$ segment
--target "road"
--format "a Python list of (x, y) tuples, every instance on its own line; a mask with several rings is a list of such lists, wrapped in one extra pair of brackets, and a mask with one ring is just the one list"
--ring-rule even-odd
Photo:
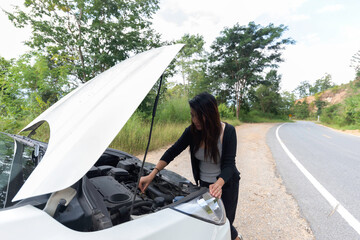
[(272, 127), (267, 134), (267, 143), (271, 151), (276, 162), (277, 170), (284, 182), (288, 193), (289, 193), (297, 200), (301, 213), (309, 223), (316, 239), (320, 240), (325, 239), (360, 239), (360, 137), (350, 135), (338, 132), (311, 122), (299, 121), (301, 122), (281, 124)]

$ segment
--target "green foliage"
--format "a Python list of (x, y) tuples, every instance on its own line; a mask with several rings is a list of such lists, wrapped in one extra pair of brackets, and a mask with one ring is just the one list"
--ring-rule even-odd
[(211, 81), (208, 76), (206, 72), (206, 67), (204, 64), (204, 66), (196, 68), (197, 69), (192, 69), (189, 73), (188, 80), (189, 78), (189, 84), (188, 93), (189, 97), (193, 97), (203, 92), (212, 92), (211, 83)]
[(345, 104), (345, 119), (348, 125), (358, 125), (360, 128), (360, 94), (353, 96), (346, 99)]
[(192, 85), (199, 85), (198, 81), (197, 81), (200, 76), (200, 82), (202, 76), (204, 64), (207, 61), (204, 57), (204, 48), (205, 42), (203, 36), (199, 35), (194, 35), (186, 34), (179, 40), (175, 42), (180, 43), (186, 44), (179, 53), (175, 64), (180, 68), (180, 72), (183, 80), (184, 94), (191, 94), (190, 92), (193, 87)]
[(211, 75), (215, 84), (219, 90), (224, 89), (230, 89), (234, 92), (233, 101), (237, 103), (237, 117), (240, 107), (240, 103), (244, 98), (246, 93), (250, 88), (258, 85), (262, 79), (261, 75), (266, 68), (276, 68), (279, 62), (284, 61), (281, 57), (281, 51), (286, 44), (294, 44), (293, 40), (289, 38), (281, 38), (282, 34), (287, 28), (282, 25), (277, 27), (270, 23), (266, 28), (251, 22), (247, 26), (241, 26), (237, 24), (231, 28), (225, 28), (221, 34), (211, 46), (212, 51), (210, 55), (209, 59), (212, 64), (211, 69)]
[(340, 104), (335, 104), (327, 107), (322, 110), (322, 113), (320, 117), (321, 121), (322, 122), (330, 124), (332, 123), (336, 123), (340, 125), (344, 124), (343, 123), (342, 117), (339, 116), (343, 114), (343, 106)]
[(313, 95), (320, 92), (323, 92), (328, 89), (333, 87), (335, 85), (332, 81), (332, 76), (329, 74), (325, 74), (325, 76), (320, 79), (316, 80), (313, 87), (310, 90), (310, 95)]
[(333, 93), (336, 93), (340, 91), (341, 89), (341, 87), (337, 85), (333, 87), (329, 90)]
[(295, 100), (296, 98), (294, 93), (291, 93), (286, 91), (281, 94), (281, 96), (282, 104), (280, 110), (281, 113), (288, 116), (290, 114), (295, 114), (292, 111), (292, 107), (294, 106)]
[(282, 94), (279, 93), (280, 84), (281, 76), (277, 75), (277, 70), (271, 70), (266, 76), (264, 81), (256, 88), (250, 90), (248, 94), (250, 103), (252, 109), (260, 111), (264, 113), (269, 113), (281, 116), (287, 116), (291, 113), (290, 109), (293, 105), (295, 101), (295, 94), (287, 92)]
[(285, 122), (289, 121), (288, 116), (282, 115), (278, 115), (271, 113), (266, 113), (256, 110), (252, 110), (248, 112), (246, 112), (242, 110), (240, 113), (240, 120), (244, 122), (256, 123), (265, 122)]
[(235, 118), (235, 114), (233, 110), (225, 105), (226, 104), (223, 103), (219, 104), (218, 108), (219, 112), (221, 118), (227, 119), (231, 119)]
[(297, 93), (300, 98), (304, 98), (305, 97), (310, 96), (310, 92), (311, 84), (307, 81), (303, 81), (301, 82), (300, 82), (299, 86), (295, 88), (294, 92)]
[(356, 76), (359, 77), (360, 77), (360, 49), (357, 53), (352, 56), (351, 62), (351, 66), (354, 68), (356, 72)]
[(21, 121), (38, 115), (58, 100), (73, 88), (73, 85), (68, 82), (68, 73), (69, 69), (66, 65), (60, 66), (55, 64), (44, 56), (40, 54), (25, 54), (16, 61), (15, 60), (7, 61), (2, 58), (1, 65), (1, 69), (6, 69), (6, 73), (0, 74), (0, 83), (1, 87), (0, 98), (1, 102), (0, 109), (0, 116), (5, 119), (9, 119), (9, 122), (13, 122), (13, 120)]
[(159, 46), (159, 36), (150, 28), (151, 24), (150, 20), (153, 14), (159, 9), (158, 0), (144, 0), (140, 1), (124, 0), (103, 1), (99, 0), (90, 1), (78, 0), (62, 0), (58, 1), (48, 0), (26, 0), (24, 4), (26, 11), (16, 7), (14, 13), (7, 13), (9, 18), (16, 27), (23, 27), (29, 25), (32, 30), (32, 34), (31, 39), (25, 43), (36, 51), (42, 51), (47, 58), (56, 60), (57, 62), (71, 66), (72, 68), (71, 74), (79, 80), (85, 82), (119, 62), (127, 58), (131, 55), (149, 49), (149, 47)]
[(360, 129), (360, 94), (345, 98), (345, 102), (329, 106), (323, 109), (321, 116), (321, 121), (327, 124), (331, 124), (339, 126), (339, 127), (352, 126), (353, 129)]
[(335, 85), (332, 81), (332, 78), (330, 74), (325, 74), (324, 77), (321, 78), (315, 81), (314, 85), (312, 85), (307, 81), (303, 81), (295, 88), (294, 92), (297, 93), (300, 98), (304, 98), (308, 96), (314, 95), (317, 93), (323, 92), (328, 89), (335, 87)]
[(182, 123), (186, 122), (190, 123), (190, 108), (187, 100), (184, 96), (180, 98), (172, 98), (168, 99), (162, 103), (159, 107), (156, 118), (158, 123), (159, 122), (178, 123)]
[(302, 102), (298, 102), (294, 105), (293, 110), (294, 117), (297, 119), (305, 119), (309, 117), (310, 115), (309, 109), (309, 105), (305, 100)]

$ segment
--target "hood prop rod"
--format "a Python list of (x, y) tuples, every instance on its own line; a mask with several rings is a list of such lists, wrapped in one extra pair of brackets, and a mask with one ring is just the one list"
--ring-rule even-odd
[(137, 191), (140, 179), (141, 178), (143, 174), (143, 170), (146, 158), (150, 143), (151, 139), (152, 132), (154, 121), (155, 116), (159, 98), (160, 92), (161, 87), (163, 79), (163, 75), (161, 75), (159, 85), (157, 94), (155, 100), (153, 110), (151, 123), (148, 141), (147, 145), (143, 159), (141, 167), (139, 173), (138, 177), (132, 202), (130, 210), (130, 217), (131, 217), (133, 210), (133, 208), (135, 201), (137, 193)]

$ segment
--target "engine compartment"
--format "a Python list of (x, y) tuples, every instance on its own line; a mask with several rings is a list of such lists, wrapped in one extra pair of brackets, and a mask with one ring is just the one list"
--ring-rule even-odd
[[(120, 151), (108, 149), (82, 179), (72, 186), (77, 192), (75, 197), (69, 202), (67, 206), (60, 202), (53, 217), (62, 224), (74, 230), (81, 231), (95, 231), (108, 228), (160, 210), (174, 204), (177, 200), (185, 197), (194, 192), (198, 191), (199, 188), (183, 177), (171, 171), (164, 170), (157, 174), (157, 175), (144, 193), (141, 193), (138, 189), (134, 200), (134, 194), (137, 187), (136, 185), (141, 165), (141, 161), (135, 157)], [(148, 175), (155, 166), (146, 162), (143, 171), (143, 175)], [(130, 211), (133, 200), (135, 202), (130, 216)]]

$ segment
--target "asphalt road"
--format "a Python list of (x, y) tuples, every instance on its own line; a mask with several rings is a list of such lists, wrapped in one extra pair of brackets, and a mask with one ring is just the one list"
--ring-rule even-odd
[(277, 171), (281, 176), (289, 193), (297, 200), (301, 213), (308, 221), (312, 229), (316, 239), (320, 240), (325, 239), (339, 239), (360, 240), (360, 137), (344, 134), (316, 124), (311, 122), (299, 121), (301, 122), (280, 124), (270, 129), (267, 135), (267, 143), (270, 148), (277, 165)]

